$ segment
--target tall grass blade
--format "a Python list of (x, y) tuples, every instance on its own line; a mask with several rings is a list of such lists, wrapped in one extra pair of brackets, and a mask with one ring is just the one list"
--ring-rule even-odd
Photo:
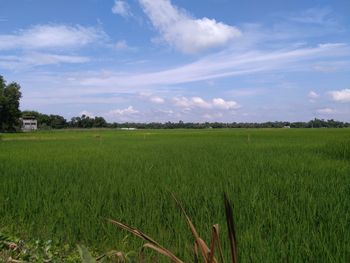
[(153, 239), (142, 232), (134, 228), (127, 225), (111, 219), (108, 219), (108, 221), (131, 233), (136, 236), (148, 242), (148, 243), (144, 245), (144, 248), (148, 248), (152, 249), (165, 256), (171, 259), (173, 262), (178, 263), (183, 263), (183, 261), (178, 258), (171, 252), (163, 247)]
[(210, 250), (210, 254), (209, 261), (210, 263), (214, 262), (215, 247), (218, 247), (219, 251), (220, 258), (220, 262), (223, 263), (225, 262), (224, 259), (222, 248), (219, 235), (219, 226), (218, 224), (214, 224), (212, 228), (212, 234)]
[[(179, 207), (186, 219), (186, 221), (194, 237), (197, 244), (201, 251), (201, 253), (205, 262), (205, 263), (209, 263), (209, 260), (210, 250), (208, 246), (206, 244), (200, 237), (196, 229), (193, 224), (182, 205), (181, 204), (176, 197), (174, 193), (171, 192), (171, 194), (177, 205)], [(217, 262), (215, 258), (214, 257), (213, 262), (216, 263)]]
[(219, 228), (218, 224), (214, 224), (216, 225), (213, 225), (212, 232), (211, 242), (210, 249), (209, 259), (209, 263), (213, 263), (215, 251), (216, 242), (218, 241), (218, 235), (215, 233), (217, 233), (215, 229), (218, 229)]
[(198, 248), (197, 242), (194, 242), (194, 263), (199, 263), (199, 259)]
[(234, 224), (232, 207), (228, 199), (226, 194), (224, 194), (224, 199), (226, 216), (226, 220), (228, 229), (228, 233), (230, 244), (230, 248), (232, 259), (232, 263), (238, 263), (237, 258), (237, 246), (235, 230)]
[(144, 244), (142, 249), (148, 248), (153, 250), (169, 258), (174, 262), (179, 263), (184, 263), (173, 255), (172, 253), (167, 250), (163, 248), (150, 243), (145, 243), (147, 244)]

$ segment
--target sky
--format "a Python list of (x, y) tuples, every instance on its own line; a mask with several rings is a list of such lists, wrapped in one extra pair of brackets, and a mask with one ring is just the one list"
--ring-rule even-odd
[(102, 116), (111, 122), (164, 122), (168, 121), (219, 122), (307, 121), (316, 118), (350, 121), (350, 0), (265, 0), (197, 0), (0, 0), (0, 73), (8, 82), (17, 81), (22, 87), (21, 109), (61, 115), (68, 119), (77, 115)]

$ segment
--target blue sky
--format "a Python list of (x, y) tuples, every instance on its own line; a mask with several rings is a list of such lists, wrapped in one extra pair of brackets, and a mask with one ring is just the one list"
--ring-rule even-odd
[(167, 0), (0, 0), (0, 73), (9, 81), (16, 81), (21, 84), (23, 94), (21, 109), (62, 115), (68, 118), (82, 114), (105, 117), (108, 121), (194, 121), (198, 122), (213, 121), (305, 121), (315, 117), (350, 121), (350, 0), (323, 0), (263, 1), (203, 0), (199, 1)]

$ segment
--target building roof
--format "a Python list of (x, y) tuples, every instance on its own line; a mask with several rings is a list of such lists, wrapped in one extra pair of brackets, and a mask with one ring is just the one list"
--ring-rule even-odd
[(36, 120), (37, 119), (33, 116), (23, 116), (22, 119), (25, 120), (29, 119), (34, 120), (32, 119)]

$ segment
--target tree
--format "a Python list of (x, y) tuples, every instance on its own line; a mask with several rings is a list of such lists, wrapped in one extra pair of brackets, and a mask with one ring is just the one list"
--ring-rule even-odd
[(105, 119), (102, 117), (95, 117), (94, 123), (94, 127), (99, 128), (107, 127), (107, 123)]
[(91, 117), (84, 115), (80, 116), (82, 117), (73, 117), (69, 123), (68, 124), (69, 127), (76, 128), (99, 128), (108, 127), (108, 123), (106, 121), (103, 117)]
[(2, 127), (4, 122), (5, 116), (5, 99), (4, 92), (6, 85), (6, 83), (2, 76), (0, 74), (0, 131), (2, 131)]
[(54, 115), (50, 114), (51, 115), (44, 114), (34, 111), (23, 111), (22, 113), (22, 117), (30, 116), (35, 118), (37, 120), (39, 129), (62, 129), (67, 127), (67, 123), (66, 119), (62, 116), (58, 115)]
[(0, 78), (0, 131), (14, 131), (18, 128), (19, 124), (19, 119), (21, 115), (21, 112), (19, 108), (20, 100), (22, 95), (20, 91), (21, 86), (17, 83), (13, 82), (6, 86), (6, 82), (1, 75)]

